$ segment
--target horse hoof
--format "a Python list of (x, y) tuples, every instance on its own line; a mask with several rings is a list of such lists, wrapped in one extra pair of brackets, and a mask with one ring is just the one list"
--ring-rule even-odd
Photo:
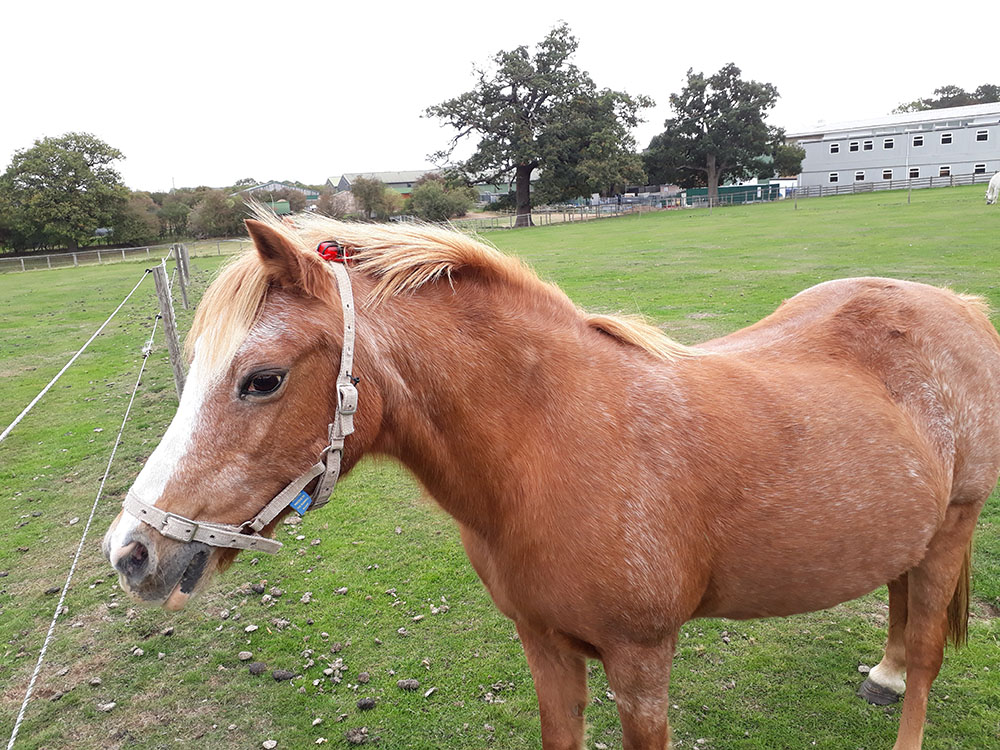
[(858, 690), (858, 695), (869, 703), (876, 705), (888, 705), (900, 701), (901, 695), (890, 689), (882, 686), (876, 683), (869, 678), (863, 682)]

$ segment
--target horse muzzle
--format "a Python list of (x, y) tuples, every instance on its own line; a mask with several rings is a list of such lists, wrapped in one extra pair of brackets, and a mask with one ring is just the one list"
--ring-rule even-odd
[(179, 543), (166, 539), (154, 539), (156, 533), (142, 526), (133, 530), (116, 549), (111, 549), (106, 545), (104, 551), (112, 565), (118, 573), (121, 586), (133, 598), (151, 604), (159, 604), (169, 610), (178, 610), (183, 608), (205, 574), (209, 566), (212, 550), (208, 545), (200, 542)]

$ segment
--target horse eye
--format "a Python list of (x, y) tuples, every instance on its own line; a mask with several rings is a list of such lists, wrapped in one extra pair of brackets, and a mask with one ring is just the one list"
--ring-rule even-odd
[(252, 374), (244, 383), (241, 389), (241, 396), (251, 395), (252, 396), (260, 396), (272, 394), (277, 391), (284, 381), (285, 374), (281, 372), (266, 371)]

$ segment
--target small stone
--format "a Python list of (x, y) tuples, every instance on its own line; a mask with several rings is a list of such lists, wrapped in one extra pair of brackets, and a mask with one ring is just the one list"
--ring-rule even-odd
[(260, 583), (255, 583), (257, 584), (252, 584), (250, 588), (253, 593), (259, 594), (263, 594), (265, 590), (264, 584)]
[(312, 592), (307, 591), (300, 599), (300, 602), (307, 604), (312, 601)]
[(272, 750), (277, 747), (278, 744), (276, 740), (267, 740), (261, 743), (264, 750)]
[(245, 633), (250, 633), (254, 632), (258, 630), (258, 626), (254, 624), (250, 624), (252, 625), (247, 625), (244, 629)]
[(432, 687), (426, 691), (423, 695), (424, 698), (427, 698), (437, 691), (437, 687)]
[(397, 686), (403, 690), (414, 691), (419, 688), (419, 681), (410, 677), (409, 679), (402, 679), (397, 682)]
[[(330, 652), (335, 654), (342, 650), (343, 646), (340, 642), (334, 642), (330, 648)], [(329, 637), (328, 634), (323, 633), (323, 637)]]
[(232, 731), (237, 729), (237, 725), (235, 724), (230, 724), (229, 726), (228, 724), (227, 730)]
[(364, 711), (370, 710), (375, 708), (376, 704), (375, 700), (369, 697), (367, 698), (363, 698), (358, 701), (357, 704), (358, 709)]
[(288, 670), (277, 669), (272, 672), (272, 676), (275, 681), (287, 681), (292, 679), (296, 676), (295, 673)]
[(316, 546), (322, 543), (320, 539), (314, 539), (310, 542), (311, 546)]
[(164, 636), (169, 636), (173, 635), (174, 631), (174, 628), (175, 627), (171, 626), (166, 628), (160, 633)]
[(102, 680), (98, 677), (94, 677), (89, 680), (89, 685), (94, 687), (99, 686), (102, 684)]
[(225, 620), (229, 619), (230, 615), (230, 614), (229, 610), (225, 609), (223, 609), (219, 614), (220, 619)]
[(402, 531), (401, 527), (397, 526), (394, 531), (398, 535), (402, 533)]
[(253, 656), (252, 652), (248, 651), (240, 651), (237, 658), (241, 661), (246, 661), (251, 660)]
[(101, 703), (97, 704), (97, 709), (102, 712), (109, 712), (115, 708), (117, 704), (114, 702), (109, 702), (107, 703)]
[(158, 652), (157, 657), (158, 660), (161, 660), (165, 658), (166, 654), (163, 652)]
[(421, 614), (413, 617), (412, 619), (414, 622), (418, 622), (424, 619), (425, 615)]
[(349, 592), (347, 587), (341, 587), (336, 589), (334, 593), (338, 595), (345, 595)]
[(262, 662), (254, 662), (249, 665), (249, 672), (254, 675), (260, 675), (264, 673), (267, 669), (267, 665)]
[(319, 725), (323, 723), (323, 719), (318, 717), (313, 720), (312, 725), (314, 727)]
[(370, 680), (370, 676), (368, 672), (360, 672), (357, 678), (358, 682), (362, 684), (367, 684)]
[(69, 521), (69, 525), (74, 525), (78, 524), (80, 520), (79, 517), (74, 517)]
[(46, 589), (45, 594), (48, 595), (53, 595), (59, 593), (62, 589), (58, 586), (53, 586)]
[(137, 657), (142, 657), (145, 653), (143, 649), (137, 647), (137, 648), (133, 649), (132, 654)]
[(272, 587), (269, 591), (270, 595), (275, 598), (282, 596), (285, 592), (281, 589), (277, 587)]
[(858, 672), (864, 674), (869, 674), (872, 668), (870, 666), (863, 664), (858, 665)]

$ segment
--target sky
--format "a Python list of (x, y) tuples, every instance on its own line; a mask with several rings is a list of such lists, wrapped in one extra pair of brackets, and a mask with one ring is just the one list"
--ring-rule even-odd
[[(730, 61), (738, 64), (746, 78), (773, 83), (781, 95), (768, 120), (791, 133), (814, 125), (886, 115), (900, 103), (929, 95), (941, 85), (954, 84), (970, 90), (983, 83), (1000, 83), (994, 32), (1000, 25), (1000, 2), (839, 4), (739, 2), (491, 2), (330, 2), (179, 0), (163, 3), (55, 1), (8, 3), (2, 15), (4, 76), (0, 77), (0, 168), (6, 169), (15, 151), (31, 147), (37, 138), (88, 131), (122, 151), (126, 158), (117, 165), (125, 184), (135, 190), (231, 185), (241, 178), (291, 180), (317, 185), (340, 173), (422, 169), (433, 165), (428, 156), (446, 145), (453, 132), (422, 111), (474, 87), (473, 67), (486, 65), (495, 52), (538, 43), (559, 21), (567, 22), (580, 43), (574, 62), (602, 87), (651, 96), (656, 102), (634, 134), (642, 149), (670, 117), (669, 95), (682, 89), (688, 68), (711, 74)], [(472, 153), (473, 141), (457, 153)]]

